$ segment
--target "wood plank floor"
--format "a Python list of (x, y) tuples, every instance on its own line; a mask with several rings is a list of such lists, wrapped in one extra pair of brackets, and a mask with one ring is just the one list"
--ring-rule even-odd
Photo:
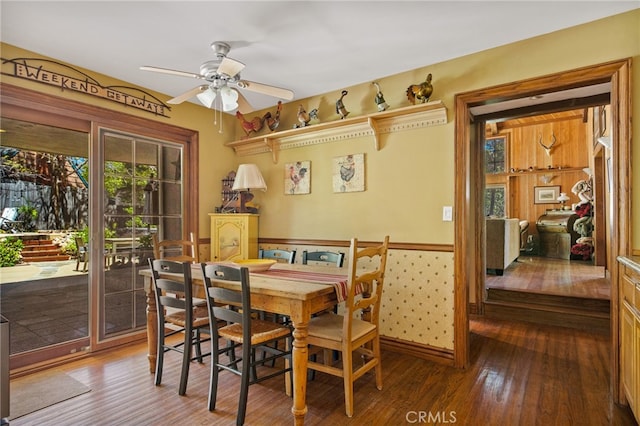
[(487, 274), (485, 288), (495, 288), (565, 296), (571, 296), (610, 300), (610, 286), (605, 277), (604, 267), (593, 266), (590, 262), (550, 258), (535, 256), (520, 256), (517, 261), (512, 263), (504, 272), (502, 276)]
[[(502, 425), (636, 425), (629, 408), (613, 405), (610, 390), (610, 340), (608, 335), (565, 328), (473, 317), (471, 323), (471, 366), (465, 370), (388, 351), (383, 354), (384, 389), (377, 391), (372, 374), (361, 378), (355, 385), (355, 413), (352, 419), (345, 417), (342, 384), (339, 379), (318, 373), (315, 381), (309, 382), (307, 425), (386, 425), (419, 424)], [(186, 397), (177, 396), (179, 356), (168, 355), (162, 386), (153, 386), (153, 377), (148, 371), (145, 345), (139, 344), (102, 353), (57, 367), (91, 388), (91, 392), (11, 421), (12, 426), (37, 425), (184, 425), (234, 425), (239, 378), (222, 373), (220, 396), (216, 412), (206, 410), (209, 364), (193, 364)], [(291, 399), (283, 393), (283, 381), (281, 377), (250, 387), (246, 425), (291, 425)], [(423, 422), (418, 422), (418, 413), (423, 413)]]

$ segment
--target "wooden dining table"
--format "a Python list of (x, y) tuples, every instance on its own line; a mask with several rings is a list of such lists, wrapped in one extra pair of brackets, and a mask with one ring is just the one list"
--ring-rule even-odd
[[(342, 300), (346, 287), (347, 280), (346, 269), (329, 266), (290, 264), (277, 263), (269, 271), (250, 273), (250, 279), (252, 308), (268, 312), (290, 316), (293, 327), (292, 365), (293, 369), (293, 403), (292, 412), (295, 425), (303, 425), (307, 410), (306, 398), (308, 352), (307, 340), (308, 332), (308, 324), (313, 314), (333, 307)], [(146, 269), (139, 272), (144, 278), (144, 286), (147, 297), (147, 331), (149, 371), (155, 373), (157, 342), (157, 313), (150, 270)], [(193, 297), (205, 298), (204, 286), (200, 264), (194, 264), (192, 272)], [(238, 284), (229, 282), (229, 288), (239, 288)]]

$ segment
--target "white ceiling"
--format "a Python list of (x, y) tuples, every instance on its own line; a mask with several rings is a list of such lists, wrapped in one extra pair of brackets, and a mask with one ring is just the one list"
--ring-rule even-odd
[[(228, 56), (246, 64), (242, 79), (292, 89), (297, 99), (333, 92), (338, 96), (343, 88), (410, 70), (635, 9), (640, 7), (640, 1), (270, 1), (40, 1), (13, 1), (1, 0), (1, 41), (165, 94), (167, 100), (201, 84), (203, 80), (141, 71), (139, 66), (148, 65), (197, 73), (202, 62), (216, 58), (209, 46), (214, 41), (226, 41), (233, 47)], [(278, 100), (268, 96), (242, 91), (255, 109), (270, 108)]]

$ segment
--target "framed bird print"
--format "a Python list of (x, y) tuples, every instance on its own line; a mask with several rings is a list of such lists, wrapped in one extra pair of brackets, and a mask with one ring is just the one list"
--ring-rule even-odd
[(292, 163), (286, 163), (284, 173), (284, 191), (285, 195), (308, 194), (310, 193), (310, 161), (299, 161)]
[(334, 192), (357, 192), (365, 190), (365, 173), (364, 154), (352, 154), (345, 156), (333, 158), (333, 171), (332, 175)]

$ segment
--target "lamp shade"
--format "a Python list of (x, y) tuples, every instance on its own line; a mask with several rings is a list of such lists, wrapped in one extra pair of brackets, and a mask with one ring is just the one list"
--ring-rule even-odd
[(267, 191), (267, 186), (256, 164), (241, 164), (238, 168), (232, 189), (235, 191), (248, 191), (252, 189), (258, 189), (263, 191)]
[(557, 199), (558, 201), (563, 203), (567, 201), (569, 201), (570, 198), (568, 197), (566, 193), (562, 192), (558, 197)]
[(216, 97), (216, 92), (212, 90), (210, 88), (196, 95), (196, 96), (201, 103), (208, 108), (212, 108), (214, 102)]
[(223, 105), (223, 111), (227, 112), (235, 110), (238, 106), (237, 99), (238, 101), (238, 92), (232, 89), (225, 85), (220, 91)]

